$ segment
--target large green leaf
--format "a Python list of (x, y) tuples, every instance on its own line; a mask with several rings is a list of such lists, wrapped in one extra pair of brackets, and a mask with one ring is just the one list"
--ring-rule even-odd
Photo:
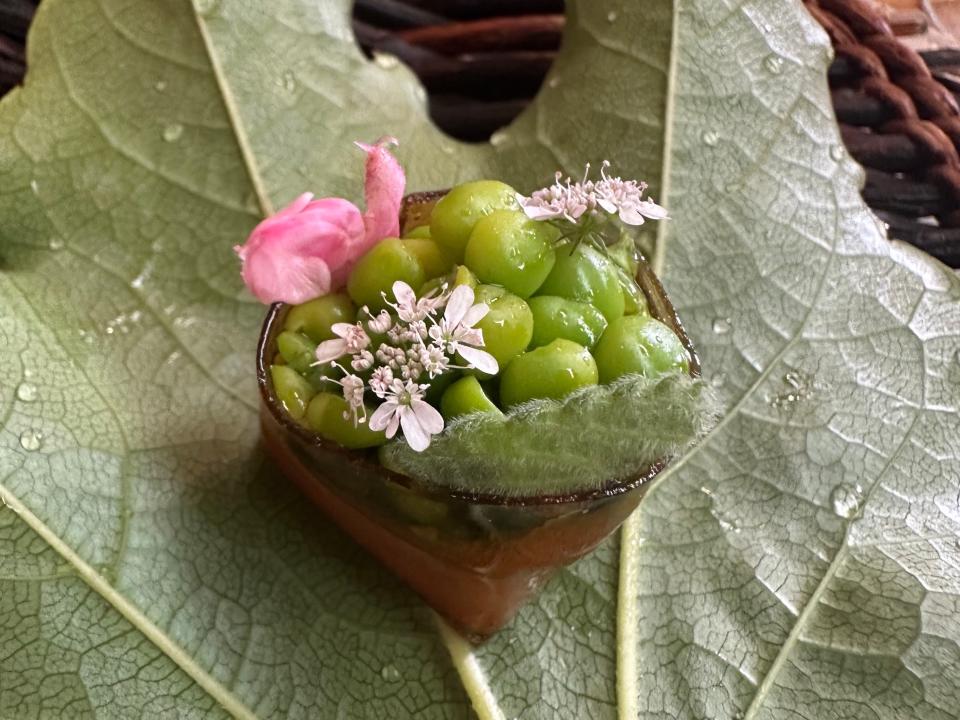
[[(828, 44), (797, 3), (576, 3), (562, 53), (537, 103), (490, 146), (464, 146), (441, 136), (426, 119), (422, 90), (396, 62), (367, 63), (352, 44), (345, 2), (197, 0), (199, 13), (180, 0), (45, 0), (31, 36), (29, 80), (0, 106), (0, 299), (0, 496), (0, 717), (388, 717), (465, 717), (472, 700), (482, 717), (946, 718), (960, 713), (960, 420), (960, 287), (952, 273), (905, 247), (888, 244), (857, 196), (858, 171), (840, 147), (824, 80)], [(503, 632), (476, 653), (435, 623), (420, 603), (317, 515), (259, 455), (251, 356), (262, 309), (243, 296), (230, 250), (260, 216), (303, 190), (359, 196), (360, 159), (349, 141), (399, 135), (413, 190), (444, 186), (468, 176), (494, 175), (531, 188), (553, 172), (611, 157), (623, 174), (647, 178), (672, 210), (656, 258), (729, 411), (701, 447), (665, 472), (623, 534), (564, 572)]]

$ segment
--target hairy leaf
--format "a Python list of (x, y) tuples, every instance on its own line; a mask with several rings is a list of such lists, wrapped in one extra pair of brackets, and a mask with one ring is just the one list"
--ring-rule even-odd
[[(402, 64), (365, 60), (351, 39), (348, 1), (291, 0), (44, 0), (30, 38), (28, 81), (0, 104), (0, 498), (0, 717), (321, 717), (462, 718), (474, 707), (482, 718), (949, 718), (960, 708), (960, 460), (960, 288), (954, 275), (911, 250), (887, 242), (858, 197), (859, 172), (842, 150), (826, 87), (827, 40), (796, 2), (573, 2), (561, 53), (537, 102), (490, 145), (461, 145), (440, 134), (427, 119), (422, 90)], [(414, 191), (491, 175), (525, 188), (609, 157), (623, 175), (646, 179), (674, 219), (663, 227), (655, 259), (727, 409), (715, 430), (660, 478), (622, 534), (560, 574), (511, 626), (475, 652), (449, 632), (438, 633), (422, 604), (329, 525), (265, 462), (258, 447), (252, 349), (263, 310), (242, 293), (231, 249), (262, 215), (305, 190), (360, 199), (362, 161), (350, 141), (395, 134)]]
[(383, 463), (394, 470), (434, 484), (468, 491), (520, 496), (564, 493), (599, 487), (640, 474), (658, 461), (669, 461), (706, 434), (716, 422), (715, 400), (705, 382), (682, 375), (669, 375), (657, 380), (634, 374), (607, 385), (584, 388), (560, 400), (532, 400), (511, 410), (504, 416), (479, 412), (454, 421), (423, 452), (415, 452), (404, 441), (385, 445), (380, 456)]

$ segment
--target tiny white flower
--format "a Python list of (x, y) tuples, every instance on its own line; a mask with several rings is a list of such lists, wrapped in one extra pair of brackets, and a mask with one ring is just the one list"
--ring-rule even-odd
[(374, 317), (365, 305), (363, 309), (370, 318), (367, 322), (367, 326), (370, 332), (381, 334), (385, 333), (393, 326), (393, 319), (387, 311), (382, 310)]
[(319, 343), (316, 351), (317, 364), (323, 364), (337, 359), (346, 354), (356, 354), (366, 348), (370, 342), (369, 337), (363, 329), (360, 323), (353, 324), (345, 323), (336, 323), (331, 326), (331, 331), (339, 337)]
[(475, 368), (489, 374), (496, 374), (499, 369), (496, 359), (485, 351), (478, 349), (483, 346), (482, 331), (472, 327), (489, 313), (489, 307), (485, 303), (473, 304), (474, 292), (469, 286), (460, 285), (452, 292), (447, 303), (443, 317), (439, 323), (430, 328), (429, 334), (436, 344), (450, 355), (459, 355), (471, 368)]
[(418, 299), (412, 288), (406, 283), (402, 281), (395, 281), (392, 288), (397, 304), (389, 303), (395, 309), (400, 320), (408, 324), (422, 321), (434, 312), (445, 302), (446, 298), (443, 293), (435, 296), (432, 292)]
[(383, 398), (394, 379), (393, 372), (389, 366), (380, 366), (374, 369), (368, 384), (370, 388), (378, 397)]
[(368, 350), (365, 349), (354, 355), (351, 361), (351, 367), (355, 370), (359, 372), (367, 370), (372, 367), (375, 361), (374, 355)]
[(423, 393), (430, 386), (417, 384), (411, 380), (404, 382), (398, 379), (394, 379), (387, 390), (384, 401), (370, 417), (369, 426), (374, 431), (385, 430), (386, 437), (391, 438), (395, 435), (398, 429), (402, 429), (404, 437), (411, 448), (419, 453), (429, 447), (432, 435), (442, 432), (444, 424), (443, 418), (437, 410), (423, 400)]
[(431, 378), (433, 378), (445, 372), (449, 367), (449, 361), (441, 346), (433, 344), (419, 348), (420, 358), (420, 362)]

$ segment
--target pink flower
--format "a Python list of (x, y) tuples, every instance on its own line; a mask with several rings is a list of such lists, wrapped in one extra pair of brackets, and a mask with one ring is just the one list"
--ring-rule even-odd
[(386, 138), (373, 145), (357, 144), (367, 153), (365, 187), (366, 212), (362, 214), (354, 204), (342, 198), (313, 199), (312, 193), (304, 193), (285, 208), (262, 221), (254, 228), (245, 244), (234, 248), (242, 262), (242, 277), (253, 294), (264, 303), (283, 302), (297, 304), (328, 293), (342, 286), (356, 261), (379, 240), (399, 233), (399, 211), (405, 185), (403, 169), (385, 147), (396, 140)]

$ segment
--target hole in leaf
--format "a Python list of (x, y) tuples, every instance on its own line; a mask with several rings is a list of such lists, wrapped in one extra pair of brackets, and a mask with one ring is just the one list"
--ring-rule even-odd
[(427, 91), (430, 115), (438, 127), (453, 138), (470, 142), (487, 141), (499, 129), (509, 124), (537, 94), (559, 50), (564, 22), (564, 0), (354, 0), (353, 25), (356, 40), (367, 56), (387, 65), (398, 59), (408, 65), (417, 75)]

